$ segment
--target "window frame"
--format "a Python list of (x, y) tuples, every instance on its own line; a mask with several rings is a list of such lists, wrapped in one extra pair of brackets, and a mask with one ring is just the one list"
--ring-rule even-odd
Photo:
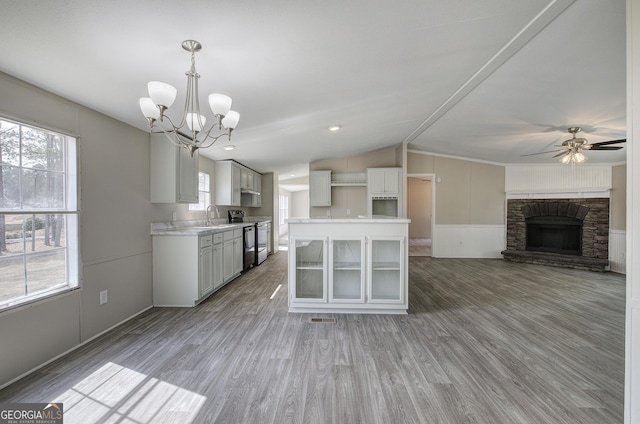
[[(284, 225), (286, 224), (285, 220), (289, 218), (289, 210), (290, 212), (289, 203), (290, 197), (287, 195), (280, 194), (279, 201), (279, 225)], [(283, 203), (287, 203), (284, 206), (286, 207), (283, 207)], [(285, 202), (282, 201), (285, 200)], [(286, 213), (283, 212), (286, 211)]]
[[(189, 203), (188, 212), (206, 212), (208, 207), (211, 205), (211, 177), (209, 173), (201, 171), (198, 172), (198, 195), (199, 203)], [(200, 190), (200, 179), (201, 175), (206, 176), (207, 186), (208, 190)], [(203, 207), (201, 208), (201, 204)]]
[[(3, 162), (0, 165), (15, 168), (18, 174), (18, 181), (19, 203), (18, 207), (0, 207), (0, 215), (9, 216), (22, 216), (23, 224), (22, 229), (23, 247), (26, 247), (27, 218), (32, 217), (31, 226), (35, 226), (34, 220), (35, 216), (57, 215), (64, 218), (64, 245), (48, 251), (64, 251), (64, 263), (65, 281), (48, 287), (30, 294), (28, 290), (29, 284), (28, 274), (23, 274), (22, 281), (28, 292), (24, 295), (0, 301), (0, 314), (57, 296), (63, 295), (81, 288), (80, 265), (80, 210), (79, 206), (80, 198), (79, 190), (80, 186), (79, 175), (79, 136), (62, 130), (31, 123), (0, 114), (0, 121), (18, 126), (18, 135), (20, 143), (19, 152), (19, 165)], [(61, 171), (57, 171), (64, 179), (61, 207), (49, 207), (25, 206), (23, 176), (24, 170), (33, 170), (31, 166), (24, 166), (23, 143), (23, 128), (53, 134), (63, 139), (63, 151), (64, 165)], [(13, 257), (21, 257), (25, 268), (29, 257), (36, 256), (36, 251), (29, 251), (25, 248)], [(33, 192), (33, 199), (38, 199), (37, 193)], [(39, 250), (40, 253), (48, 250)]]

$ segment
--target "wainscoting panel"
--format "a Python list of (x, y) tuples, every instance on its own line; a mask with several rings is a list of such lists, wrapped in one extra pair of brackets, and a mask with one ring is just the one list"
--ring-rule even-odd
[(541, 192), (549, 194), (560, 192), (573, 192), (578, 198), (581, 191), (601, 191), (610, 189), (612, 184), (611, 177), (611, 165), (583, 165), (579, 166), (557, 165), (538, 165), (532, 166), (518, 165), (516, 166), (506, 166), (505, 173), (506, 193), (537, 193)]
[(609, 245), (609, 251), (610, 271), (623, 274), (626, 274), (626, 231), (622, 230), (610, 230)]
[(434, 229), (433, 246), (432, 256), (439, 258), (502, 258), (501, 251), (505, 249), (505, 225), (436, 225)]

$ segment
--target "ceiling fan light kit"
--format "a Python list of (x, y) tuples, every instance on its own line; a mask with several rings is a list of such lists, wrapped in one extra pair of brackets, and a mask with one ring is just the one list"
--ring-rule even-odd
[[(186, 98), (181, 120), (177, 125), (164, 113), (174, 103), (177, 93), (177, 89), (169, 84), (157, 81), (148, 82), (148, 89), (149, 97), (139, 98), (139, 105), (143, 115), (148, 119), (150, 131), (162, 131), (173, 144), (186, 148), (192, 156), (199, 148), (207, 148), (214, 144), (220, 137), (227, 136), (229, 140), (239, 121), (239, 113), (231, 109), (232, 99), (228, 96), (221, 94), (209, 94), (208, 102), (215, 119), (208, 129), (204, 128), (208, 119), (200, 112), (198, 89), (198, 81), (200, 77), (195, 68), (195, 53), (201, 50), (202, 45), (194, 40), (185, 40), (182, 44), (182, 48), (191, 53), (191, 69), (186, 72), (187, 80)], [(222, 133), (212, 133), (215, 128)]]
[(555, 145), (561, 149), (524, 155), (520, 157), (530, 156), (548, 153), (558, 153), (552, 157), (555, 158), (560, 157), (560, 162), (564, 164), (573, 164), (585, 162), (588, 158), (582, 151), (587, 150), (595, 151), (600, 150), (618, 150), (624, 148), (621, 146), (611, 146), (609, 145), (627, 142), (626, 139), (613, 140), (595, 143), (589, 143), (586, 138), (579, 138), (575, 135), (583, 130), (581, 127), (569, 127), (567, 131), (571, 134), (573, 138), (563, 141), (561, 145)]

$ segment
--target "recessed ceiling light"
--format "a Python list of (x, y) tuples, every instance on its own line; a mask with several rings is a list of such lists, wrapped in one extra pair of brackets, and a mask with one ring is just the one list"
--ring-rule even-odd
[(229, 151), (234, 149), (236, 147), (233, 145), (226, 145), (222, 148), (224, 148), (224, 150), (228, 150)]
[(339, 125), (334, 125), (329, 127), (328, 126), (329, 131), (335, 132), (341, 129), (341, 126)]

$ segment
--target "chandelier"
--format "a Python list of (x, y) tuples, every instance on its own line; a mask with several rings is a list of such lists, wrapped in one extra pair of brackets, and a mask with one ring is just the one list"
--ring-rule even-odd
[[(139, 98), (139, 104), (143, 114), (148, 119), (150, 131), (162, 131), (173, 144), (186, 148), (192, 156), (199, 148), (207, 148), (214, 144), (220, 137), (226, 136), (230, 139), (231, 133), (238, 124), (239, 116), (237, 112), (230, 110), (232, 101), (231, 97), (221, 94), (210, 94), (208, 98), (209, 105), (216, 121), (209, 128), (205, 128), (207, 118), (200, 113), (198, 90), (198, 81), (200, 77), (195, 68), (195, 53), (201, 50), (202, 46), (197, 40), (187, 40), (182, 43), (182, 48), (191, 53), (191, 69), (186, 72), (187, 82), (186, 100), (180, 122), (176, 124), (164, 113), (174, 103), (177, 92), (176, 88), (168, 84), (157, 81), (148, 82), (149, 97)], [(214, 128), (218, 132), (213, 132)]]

